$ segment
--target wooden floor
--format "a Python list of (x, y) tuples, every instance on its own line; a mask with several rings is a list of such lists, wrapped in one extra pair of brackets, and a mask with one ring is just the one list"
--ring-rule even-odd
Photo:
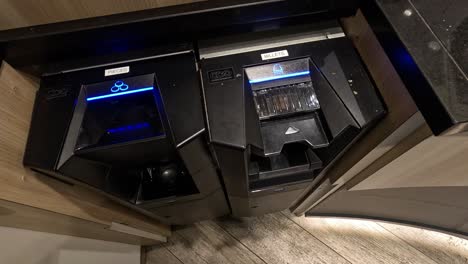
[(253, 263), (267, 264), (343, 263), (402, 263), (409, 264), (418, 263), (445, 264), (468, 263), (468, 240), (462, 239), (437, 232), (393, 224), (363, 220), (332, 218), (313, 218), (295, 217), (287, 213), (277, 213), (255, 218), (236, 220), (227, 218), (197, 223), (193, 225), (177, 229), (167, 244), (161, 245), (146, 249), (146, 264), (228, 263), (245, 264)]

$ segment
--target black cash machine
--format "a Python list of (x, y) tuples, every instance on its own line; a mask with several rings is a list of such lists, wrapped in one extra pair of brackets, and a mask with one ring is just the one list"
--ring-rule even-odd
[(189, 49), (165, 54), (160, 54), (102, 65), (95, 65), (67, 70), (43, 75), (35, 103), (29, 138), (23, 162), (33, 169), (72, 183), (84, 184), (102, 192), (126, 205), (171, 224), (183, 224), (227, 214), (229, 209), (215, 166), (207, 146), (200, 84), (193, 50)]
[(207, 40), (200, 43), (200, 51), (203, 85), (209, 134), (214, 154), (222, 174), (233, 215), (238, 216), (250, 216), (283, 210), (291, 206), (314, 180), (321, 176), (328, 166), (368, 128), (386, 112), (352, 45), (338, 25), (332, 22), (327, 27), (314, 30), (301, 28), (248, 34), (218, 39)]

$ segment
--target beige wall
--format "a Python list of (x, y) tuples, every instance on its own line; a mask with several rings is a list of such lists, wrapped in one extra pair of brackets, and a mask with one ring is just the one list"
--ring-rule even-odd
[(124, 264), (140, 264), (140, 248), (139, 246), (96, 240), (38, 232), (14, 228), (0, 227), (0, 263), (43, 264)]

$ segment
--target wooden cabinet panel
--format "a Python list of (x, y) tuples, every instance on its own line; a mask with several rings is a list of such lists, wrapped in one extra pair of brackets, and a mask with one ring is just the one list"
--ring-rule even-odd
[(133, 1), (120, 0), (25, 0), (19, 1), (0, 1), (0, 30), (58, 22), (122, 13), (182, 4), (202, 1), (204, 0), (131, 0)]
[(468, 206), (466, 202), (468, 199), (468, 187), (429, 187), (427, 188), (401, 188), (355, 191), (348, 191), (343, 189), (335, 193), (310, 210), (306, 215), (322, 215), (345, 216), (379, 219), (415, 224), (449, 231), (462, 233), (466, 234), (466, 222), (468, 218)]
[(468, 186), (468, 179), (467, 175), (468, 169), (468, 132), (447, 136), (432, 136), (426, 139), (397, 158), (393, 161), (376, 172), (370, 177), (350, 189), (351, 190), (366, 190), (371, 189), (394, 188), (421, 187), (454, 186)]
[(10, 227), (38, 231), (95, 239), (140, 245), (151, 245), (157, 243), (157, 241), (138, 236), (134, 236), (109, 230), (109, 226), (99, 223), (89, 221), (78, 218), (52, 212), (3, 200), (0, 200), (0, 225)]
[(468, 188), (462, 176), (466, 169), (466, 155), (458, 156), (464, 151), (466, 138), (463, 134), (440, 137), (426, 136), (432, 132), (427, 125), (423, 125), (374, 162), (333, 193), (316, 204), (307, 214), (312, 215), (324, 215), (347, 216), (380, 219), (403, 222), (426, 226), (467, 235), (468, 207), (466, 203), (468, 196)]
[(427, 134), (430, 130), (427, 124), (408, 137), (393, 149), (361, 172), (338, 191), (334, 193), (310, 210), (309, 215), (344, 215), (406, 222), (433, 227), (467, 235), (468, 206), (466, 202), (468, 198), (468, 187), (465, 174), (468, 168), (466, 160), (466, 132), (449, 136), (430, 137), (419, 142), (405, 152), (392, 150), (404, 149), (413, 140), (419, 141), (418, 134), (423, 133)]
[(35, 93), (38, 86), (37, 82), (18, 72), (4, 62), (0, 70), (0, 120), (0, 200), (4, 200), (73, 217), (108, 226), (113, 222), (124, 224), (148, 232), (165, 236), (171, 235), (169, 227), (116, 203), (101, 195), (82, 187), (67, 184), (34, 172), (22, 166), (22, 159), (28, 133)]

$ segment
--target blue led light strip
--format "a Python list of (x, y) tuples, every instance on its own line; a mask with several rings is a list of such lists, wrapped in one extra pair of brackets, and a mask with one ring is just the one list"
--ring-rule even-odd
[(310, 71), (301, 71), (303, 72), (298, 72), (287, 74), (275, 76), (259, 79), (257, 79), (249, 80), (249, 83), (252, 84), (259, 83), (263, 82), (276, 80), (288, 78), (300, 76), (309, 75), (310, 73)]
[(125, 95), (136, 93), (153, 90), (155, 88), (153, 87), (146, 87), (144, 88), (143, 88), (132, 90), (121, 92), (109, 94), (99, 96), (91, 97), (90, 97), (85, 100), (90, 101), (91, 101), (113, 97)]
[(115, 128), (108, 129), (107, 132), (111, 134), (112, 133), (126, 132), (129, 131), (142, 129), (150, 127), (150, 124), (146, 122), (142, 122), (144, 123), (139, 123), (131, 125), (124, 126)]

